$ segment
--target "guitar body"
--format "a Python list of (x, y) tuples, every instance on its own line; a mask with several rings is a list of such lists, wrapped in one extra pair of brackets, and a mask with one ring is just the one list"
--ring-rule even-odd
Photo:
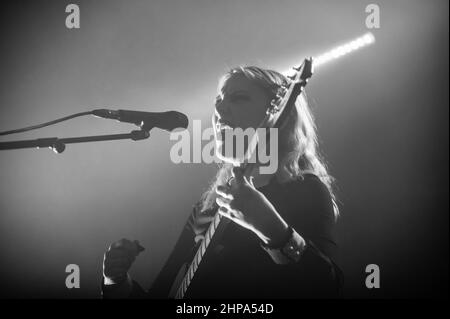
[(175, 299), (178, 290), (181, 285), (188, 268), (188, 263), (184, 263), (180, 268), (180, 269), (173, 283), (168, 295), (169, 299)]

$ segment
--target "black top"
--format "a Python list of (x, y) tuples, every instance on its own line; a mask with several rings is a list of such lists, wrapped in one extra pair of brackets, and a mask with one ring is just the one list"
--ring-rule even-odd
[[(276, 264), (265, 250), (261, 246), (261, 241), (251, 232), (232, 222), (228, 223), (223, 234), (216, 241), (211, 243), (186, 293), (186, 298), (296, 298), (339, 297), (343, 274), (333, 261), (337, 247), (333, 232), (335, 221), (331, 197), (327, 188), (316, 175), (306, 174), (302, 178), (281, 184), (274, 179), (267, 185), (259, 189), (268, 199), (287, 223), (306, 240), (306, 249), (299, 262), (285, 265)], [(150, 289), (147, 293), (135, 281), (131, 297), (167, 298), (172, 284), (182, 264), (190, 263), (198, 246), (194, 240), (194, 231), (187, 225), (184, 229), (171, 255)]]

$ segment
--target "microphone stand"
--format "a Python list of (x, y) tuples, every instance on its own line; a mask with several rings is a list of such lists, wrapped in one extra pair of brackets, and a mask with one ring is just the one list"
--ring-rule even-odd
[(29, 148), (50, 148), (56, 153), (62, 153), (65, 149), (67, 144), (113, 140), (130, 139), (134, 141), (146, 139), (150, 136), (149, 130), (152, 129), (144, 125), (140, 130), (135, 130), (130, 133), (126, 134), (117, 134), (107, 135), (89, 136), (79, 137), (63, 138), (61, 139), (56, 137), (35, 139), (33, 140), (25, 140), (9, 142), (0, 142), (0, 150), (5, 150)]

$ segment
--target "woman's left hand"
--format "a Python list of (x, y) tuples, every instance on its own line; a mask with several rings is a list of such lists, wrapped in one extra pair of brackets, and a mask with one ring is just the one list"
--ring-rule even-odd
[(216, 190), (217, 196), (216, 201), (219, 206), (218, 212), (223, 216), (228, 218), (243, 227), (252, 231), (266, 244), (275, 241), (277, 241), (284, 237), (287, 231), (288, 227), (287, 223), (283, 220), (269, 200), (259, 191), (253, 186), (253, 177), (247, 178), (239, 168), (233, 168), (233, 174), (234, 178), (231, 182), (229, 186), (218, 186)]

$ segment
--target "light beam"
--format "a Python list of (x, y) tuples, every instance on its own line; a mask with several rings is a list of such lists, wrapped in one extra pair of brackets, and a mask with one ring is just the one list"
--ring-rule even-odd
[(369, 45), (375, 43), (375, 38), (373, 34), (369, 32), (364, 35), (353, 40), (349, 42), (334, 48), (329, 51), (319, 55), (312, 60), (315, 68), (330, 61), (338, 58), (348, 54), (361, 48)]
[[(335, 59), (339, 58), (352, 52), (360, 49), (366, 46), (373, 44), (375, 41), (375, 36), (370, 32), (369, 32), (357, 38), (346, 43), (336, 47), (326, 52), (313, 57), (313, 68), (315, 69), (320, 66)], [(291, 68), (283, 72), (284, 75), (292, 75), (293, 69)]]

